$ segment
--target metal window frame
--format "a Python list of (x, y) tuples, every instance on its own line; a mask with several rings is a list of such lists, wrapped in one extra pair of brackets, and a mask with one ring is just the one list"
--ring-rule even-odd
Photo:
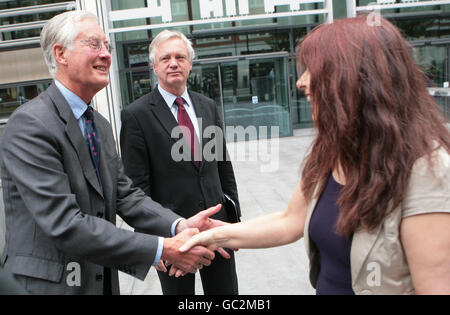
[(280, 25), (277, 23), (268, 23), (266, 24), (262, 24), (243, 26), (226, 27), (217, 29), (193, 30), (191, 34), (186, 34), (193, 39), (197, 39), (218, 36), (242, 35), (249, 34), (255, 34), (267, 32), (286, 31), (290, 31), (293, 29), (300, 28), (317, 27), (320, 23), (291, 24), (289, 25)]
[(421, 7), (439, 5), (445, 5), (450, 4), (450, 0), (438, 0), (406, 2), (399, 3), (385, 4), (378, 3), (364, 6), (356, 6), (356, 0), (347, 0), (347, 17), (355, 17), (358, 12), (365, 11), (373, 11), (378, 12), (382, 10), (393, 9), (409, 8), (414, 7)]
[[(283, 12), (279, 13), (242, 15), (234, 16), (210, 18), (175, 22), (165, 22), (158, 24), (132, 26), (113, 28), (112, 23), (114, 22), (131, 20), (141, 18), (151, 17), (152, 13), (151, 9), (147, 7), (133, 9), (117, 10), (108, 11), (108, 16), (112, 26), (109, 30), (109, 34), (137, 31), (176, 27), (190, 26), (208, 24), (242, 21), (264, 19), (270, 18), (270, 19), (296, 16), (323, 15), (328, 24), (333, 22), (333, 0), (315, 0), (310, 3), (323, 3), (323, 9), (317, 9)], [(305, 2), (306, 5), (311, 2)]]
[[(291, 92), (289, 76), (289, 58), (292, 56), (288, 53), (290, 52), (282, 51), (266, 53), (234, 56), (216, 57), (212, 58), (198, 59), (193, 60), (193, 66), (212, 65), (217, 65), (218, 76), (220, 91), (220, 105), (223, 121), (222, 121), (224, 129), (226, 127), (224, 106), (222, 77), (221, 72), (222, 71), (220, 65), (224, 63), (236, 62), (243, 60), (269, 59), (280, 58), (285, 58), (286, 62), (284, 63), (285, 69), (285, 78), (288, 91), (286, 92), (288, 96), (288, 109), (289, 113), (293, 112), (292, 111), (292, 101), (290, 95)], [(293, 123), (291, 114), (290, 114), (289, 121), (289, 128), (290, 132), (289, 135), (292, 136), (293, 132)]]
[(217, 23), (234, 22), (248, 20), (269, 19), (277, 18), (297, 16), (316, 15), (325, 15), (329, 17), (332, 17), (327, 9), (320, 9), (316, 10), (309, 10), (299, 11), (294, 14), (292, 12), (274, 13), (269, 15), (265, 14), (261, 14), (248, 16), (229, 17), (198, 20), (156, 24), (136, 26), (127, 27), (113, 28), (108, 31), (111, 33), (118, 33), (136, 31), (149, 30), (163, 28), (188, 26)]
[(25, 47), (29, 48), (30, 46), (39, 45), (40, 43), (40, 38), (38, 37), (32, 37), (28, 38), (18, 39), (2, 41), (0, 39), (0, 49), (5, 48), (12, 48)]
[(50, 82), (54, 79), (49, 78), (51, 79), (43, 79), (37, 80), (23, 81), (11, 83), (4, 84), (0, 84), (0, 89), (7, 89), (20, 87), (33, 86), (39, 84), (43, 84), (52, 83)]
[(264, 59), (268, 59), (280, 57), (289, 57), (289, 53), (285, 51), (280, 51), (282, 52), (275, 52), (258, 54), (254, 54), (234, 56), (230, 56), (211, 58), (197, 59), (193, 61), (193, 65), (204, 65), (208, 64), (221, 63), (238, 61), (243, 60)]
[(30, 22), (13, 24), (5, 25), (0, 26), (0, 33), (3, 32), (21, 31), (22, 30), (35, 29), (43, 27), (46, 23), (47, 21), (43, 20), (45, 21), (34, 21)]
[[(77, 8), (77, 4), (75, 0), (66, 2), (48, 4), (24, 7), (20, 7), (9, 9), (0, 10), (0, 18), (28, 15), (50, 12), (69, 11)], [(42, 28), (48, 20), (41, 20), (39, 21), (35, 21), (23, 23), (19, 23), (0, 26), (0, 48), (8, 48), (27, 45), (33, 45), (39, 42), (35, 37), (29, 38), (10, 40), (3, 40), (3, 33), (23, 30), (36, 29)]]
[(56, 3), (40, 5), (24, 7), (20, 7), (16, 8), (0, 10), (0, 18), (15, 16), (35, 14), (49, 12), (58, 11), (62, 11), (67, 10), (67, 11), (75, 9), (77, 6), (76, 1), (70, 1), (66, 2)]

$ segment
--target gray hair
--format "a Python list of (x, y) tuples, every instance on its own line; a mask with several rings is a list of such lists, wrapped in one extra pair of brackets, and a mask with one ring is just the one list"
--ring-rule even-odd
[(58, 68), (58, 65), (53, 54), (53, 46), (56, 44), (60, 44), (64, 47), (70, 49), (73, 42), (78, 35), (79, 32), (75, 24), (85, 19), (95, 20), (98, 24), (97, 16), (89, 12), (76, 10), (78, 11), (70, 11), (59, 14), (50, 19), (43, 28), (40, 37), (40, 41), (44, 54), (45, 61), (51, 76), (54, 78)]
[(164, 30), (161, 32), (154, 38), (149, 46), (149, 57), (152, 64), (155, 63), (156, 48), (163, 42), (164, 42), (174, 37), (178, 37), (179, 38), (186, 44), (189, 54), (190, 60), (191, 62), (195, 57), (195, 53), (190, 40), (182, 33), (178, 31), (170, 30)]

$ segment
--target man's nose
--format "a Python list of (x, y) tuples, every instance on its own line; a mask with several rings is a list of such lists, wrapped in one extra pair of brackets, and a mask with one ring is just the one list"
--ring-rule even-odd
[(108, 50), (103, 44), (99, 52), (99, 56), (102, 58), (111, 59), (111, 54)]
[(170, 58), (170, 66), (173, 67), (177, 67), (178, 65), (177, 59), (173, 57), (174, 58)]
[(108, 50), (108, 46), (104, 43), (99, 44), (101, 45), (99, 51), (100, 55), (104, 56), (105, 55), (109, 55), (111, 58), (111, 53), (109, 49)]

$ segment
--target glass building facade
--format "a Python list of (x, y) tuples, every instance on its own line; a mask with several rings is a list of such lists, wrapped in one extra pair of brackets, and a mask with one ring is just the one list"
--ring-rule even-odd
[[(224, 125), (258, 129), (264, 126), (278, 126), (279, 136), (292, 136), (293, 129), (312, 127), (310, 105), (301, 91), (296, 90), (295, 48), (298, 41), (317, 25), (338, 18), (377, 11), (389, 19), (401, 29), (412, 46), (414, 56), (426, 76), (430, 92), (441, 105), (445, 114), (450, 118), (449, 92), (450, 72), (450, 1), (379, 1), (384, 3), (375, 8), (371, 7), (377, 1), (339, 0), (295, 1), (271, 0), (93, 0), (61, 1), (28, 0), (24, 1), (0, 1), (0, 111), (0, 122), (5, 122), (13, 110), (45, 89), (51, 82), (39, 46), (39, 33), (46, 20), (63, 11), (79, 8), (92, 11), (99, 16), (101, 24), (109, 35), (115, 47), (111, 72), (111, 85), (102, 99), (96, 101), (96, 108), (102, 108), (108, 119), (119, 121), (113, 124), (117, 137), (120, 128), (120, 110), (138, 98), (154, 89), (157, 82), (148, 59), (148, 46), (156, 35), (166, 28), (181, 31), (192, 40), (196, 54), (188, 85), (191, 90), (197, 91), (215, 100), (224, 117)], [(242, 140), (230, 135), (229, 141)]]
[(0, 124), (6, 123), (9, 116), (18, 106), (35, 97), (50, 85), (51, 79), (48, 73), (39, 44), (39, 36), (45, 21), (64, 11), (76, 8), (76, 2), (44, 0), (21, 0), (19, 1), (0, 1)]
[[(325, 14), (314, 14), (303, 16), (272, 17), (265, 13), (264, 1), (248, 1), (248, 16), (257, 15), (265, 17), (246, 20), (235, 20), (231, 18), (224, 22), (218, 22), (176, 26), (170, 28), (185, 33), (192, 41), (196, 54), (196, 58), (188, 83), (189, 88), (215, 100), (224, 116), (226, 125), (232, 126), (255, 127), (257, 131), (262, 126), (279, 126), (279, 136), (287, 136), (292, 134), (292, 129), (311, 126), (310, 106), (302, 94), (297, 92), (295, 86), (296, 77), (294, 54), (296, 41), (318, 24), (325, 22)], [(165, 28), (159, 27), (149, 29), (114, 33), (116, 46), (122, 105), (125, 106), (156, 87), (156, 79), (149, 64), (148, 46), (153, 38)], [(202, 20), (200, 1), (180, 0), (170, 2), (172, 12), (172, 23), (179, 23)], [(113, 22), (113, 28), (129, 29), (145, 25), (158, 25), (163, 23), (163, 17), (155, 17)], [(122, 10), (147, 7), (148, 2), (143, 0), (127, 1), (111, 0), (111, 10)], [(310, 11), (323, 10), (325, 5), (323, 1), (302, 5), (301, 9)], [(290, 13), (290, 5), (281, 5), (274, 8), (274, 14)], [(220, 16), (228, 9), (225, 1)], [(211, 11), (209, 18), (214, 16), (215, 12)]]

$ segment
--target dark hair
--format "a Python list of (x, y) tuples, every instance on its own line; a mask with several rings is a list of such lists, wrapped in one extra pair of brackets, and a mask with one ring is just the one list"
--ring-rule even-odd
[(430, 154), (438, 145), (450, 152), (450, 133), (444, 124), (445, 119), (436, 103), (427, 91), (423, 73), (415, 63), (411, 55), (411, 48), (396, 27), (382, 17), (377, 26), (369, 23), (365, 15), (354, 18), (338, 20), (331, 24), (323, 24), (314, 29), (299, 45), (298, 63), (309, 70), (311, 80), (309, 89), (315, 126), (319, 130), (306, 159), (302, 173), (302, 190), (308, 202), (322, 193), (331, 170), (341, 165), (346, 181), (338, 200), (340, 211), (336, 227), (337, 232), (348, 237), (360, 227), (371, 231), (380, 224), (384, 218), (398, 206), (403, 199), (414, 162), (419, 158)]

